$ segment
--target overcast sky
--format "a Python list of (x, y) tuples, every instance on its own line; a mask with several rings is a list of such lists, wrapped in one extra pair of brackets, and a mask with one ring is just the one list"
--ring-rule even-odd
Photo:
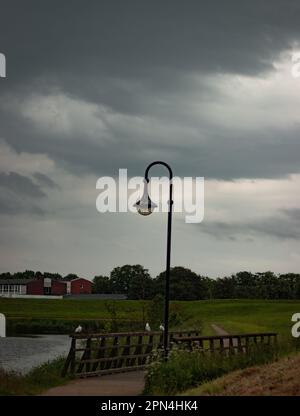
[[(96, 180), (103, 175), (117, 176), (120, 168), (127, 168), (129, 176), (143, 175), (146, 164), (158, 159), (170, 163), (176, 176), (205, 176), (205, 217), (201, 224), (186, 224), (182, 215), (174, 215), (172, 265), (182, 265), (204, 275), (223, 276), (242, 270), (285, 272), (300, 272), (300, 115), (300, 78), (292, 76), (292, 55), (300, 49), (300, 4), (298, 0), (206, 1), (165, 1), (100, 0), (78, 1), (0, 0), (0, 50), (7, 58), (7, 78), (0, 79), (0, 271), (22, 271), (26, 269), (77, 274), (91, 279), (95, 274), (108, 274), (114, 266), (139, 263), (148, 268), (153, 277), (165, 268), (166, 214), (160, 213), (145, 218), (133, 213), (100, 214), (96, 209)], [(165, 174), (163, 170), (153, 168), (153, 175)]]

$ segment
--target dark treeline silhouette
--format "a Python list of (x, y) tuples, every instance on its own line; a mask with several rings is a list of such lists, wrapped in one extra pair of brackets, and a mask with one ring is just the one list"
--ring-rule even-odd
[(58, 273), (53, 273), (45, 272), (43, 273), (39, 271), (25, 270), (27, 271), (22, 272), (18, 272), (14, 273), (6, 272), (0, 274), (0, 279), (26, 279), (30, 280), (44, 278), (50, 278), (56, 280), (60, 280), (69, 281), (80, 277), (75, 274), (68, 274), (65, 276), (63, 276)]
[[(293, 273), (281, 274), (276, 274), (270, 271), (259, 273), (254, 273), (246, 271), (239, 272), (233, 275), (215, 279), (199, 275), (189, 269), (182, 267), (171, 267), (170, 286), (170, 298), (174, 300), (228, 299), (242, 298), (245, 299), (300, 299), (300, 274)], [(153, 278), (150, 276), (149, 271), (140, 265), (125, 265), (123, 266), (114, 268), (108, 276), (99, 275), (94, 277), (93, 282), (93, 293), (114, 293), (127, 295), (128, 299), (151, 299), (158, 294), (164, 295), (165, 277), (165, 272), (160, 273), (157, 277)], [(63, 276), (57, 273), (45, 273), (29, 271), (12, 274), (8, 273), (0, 273), (0, 279), (28, 278), (29, 279), (48, 277), (59, 280), (71, 280), (78, 277), (76, 274), (70, 274)]]
[[(170, 277), (170, 299), (177, 300), (226, 299), (233, 299), (237, 298), (250, 299), (300, 299), (300, 274), (290, 273), (277, 275), (270, 271), (259, 273), (253, 273), (246, 271), (239, 272), (233, 275), (215, 279), (200, 275), (184, 267), (172, 267)], [(149, 272), (140, 265), (126, 265), (114, 269), (109, 276), (95, 276), (93, 283), (93, 289), (95, 293), (122, 293), (127, 295), (129, 299), (150, 299), (159, 294), (164, 294), (165, 280), (165, 272), (160, 273), (156, 278), (151, 278)]]

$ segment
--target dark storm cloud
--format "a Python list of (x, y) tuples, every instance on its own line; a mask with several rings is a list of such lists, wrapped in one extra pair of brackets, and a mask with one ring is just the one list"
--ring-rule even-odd
[(201, 225), (201, 231), (211, 235), (219, 239), (225, 239), (234, 240), (247, 239), (255, 241), (255, 238), (260, 234), (282, 240), (300, 240), (300, 209), (295, 209), (293, 210), (283, 210), (276, 216), (257, 221), (239, 223), (218, 221), (212, 222), (203, 222)]
[[(196, 123), (185, 112), (181, 97), (195, 88), (188, 76), (194, 74), (243, 74), (254, 76), (273, 70), (273, 61), (296, 40), (300, 39), (300, 4), (296, 1), (209, 1), (163, 1), (72, 1), (72, 3), (57, 1), (42, 2), (31, 0), (24, 2), (11, 0), (1, 2), (0, 31), (0, 49), (7, 54), (8, 78), (0, 84), (4, 101), (13, 97), (19, 101), (33, 94), (50, 94), (55, 90), (71, 98), (104, 105), (118, 114), (153, 117), (152, 125), (139, 132), (130, 120), (134, 127), (107, 125), (107, 139), (103, 144), (103, 132), (95, 133), (94, 140), (88, 140), (84, 132), (72, 132), (71, 143), (61, 134), (46, 129), (37, 129), (33, 122), (13, 109), (1, 108), (1, 137), (17, 151), (45, 154), (74, 173), (115, 174), (120, 167), (128, 167), (131, 174), (141, 174), (145, 164), (153, 159), (162, 158), (173, 163), (177, 175), (198, 175), (217, 178), (264, 177), (282, 176), (299, 171), (300, 161), (299, 145), (293, 138), (299, 131), (270, 131), (261, 136), (259, 132), (247, 132), (221, 128), (204, 119)], [(216, 96), (214, 90), (202, 82), (199, 99), (205, 107), (205, 102)], [(173, 125), (175, 129), (163, 134), (160, 127)], [(274, 136), (276, 144), (270, 144), (268, 134)], [(196, 137), (205, 134), (204, 142)], [(192, 144), (189, 135), (194, 129)]]
[(35, 172), (33, 175), (35, 179), (36, 179), (40, 186), (43, 186), (54, 189), (54, 188), (58, 188), (58, 185), (50, 178), (46, 175), (39, 172)]
[[(1, 1), (1, 35), (2, 47), (10, 58), (10, 78), (19, 80), (47, 74), (72, 79), (78, 77), (92, 88), (86, 75), (98, 78), (99, 74), (135, 80), (140, 77), (147, 78), (154, 88), (161, 76), (164, 86), (169, 76), (168, 69), (173, 73), (180, 70), (228, 72), (254, 74), (272, 67), (272, 59), (292, 41), (299, 36), (299, 15), (300, 7), (297, 1), (278, 0), (262, 2), (257, 0), (249, 2), (239, 0), (223, 2), (217, 1), (191, 1), (187, 4), (181, 1), (170, 0), (149, 2), (137, 0), (122, 1), (108, 0), (83, 2), (78, 0), (71, 3), (56, 0), (42, 3), (37, 0), (28, 0), (27, 3), (14, 0)], [(91, 91), (98, 89), (95, 84)]]
[(37, 202), (46, 195), (42, 190), (39, 185), (35, 184), (31, 179), (27, 177), (14, 172), (5, 173), (1, 172), (0, 175), (0, 214), (14, 215), (19, 214), (42, 215), (43, 211)]
[(5, 173), (1, 172), (0, 175), (0, 187), (3, 188), (9, 192), (14, 192), (12, 193), (18, 194), (25, 195), (32, 198), (40, 198), (45, 196), (45, 194), (38, 185), (34, 183), (31, 179), (25, 176), (19, 174), (15, 172)]

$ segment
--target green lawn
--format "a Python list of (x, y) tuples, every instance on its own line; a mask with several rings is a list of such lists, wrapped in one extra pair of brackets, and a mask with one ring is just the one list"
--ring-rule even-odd
[(215, 323), (222, 327), (230, 333), (238, 333), (271, 331), (275, 331), (285, 335), (290, 334), (292, 324), (291, 319), (293, 314), (300, 311), (300, 301), (280, 301), (248, 300), (214, 300), (216, 301), (186, 302), (184, 306), (186, 317), (185, 324), (190, 324), (196, 317), (203, 321), (203, 334), (207, 334), (211, 333), (210, 323)]
[[(210, 324), (214, 323), (221, 326), (230, 333), (244, 332), (277, 331), (282, 334), (289, 334), (292, 325), (291, 318), (292, 314), (300, 311), (300, 301), (273, 301), (251, 300), (215, 300), (209, 301), (172, 302), (172, 308), (183, 318), (179, 329), (198, 327), (202, 322), (203, 334), (208, 335), (212, 333)], [(4, 313), (8, 318), (15, 319), (60, 319), (65, 320), (88, 319), (103, 320), (111, 317), (105, 306), (105, 301), (99, 300), (84, 301), (76, 300), (44, 300), (22, 299), (2, 299), (0, 301), (0, 312)], [(117, 315), (117, 319), (142, 321), (143, 311), (143, 301), (115, 301)]]
[[(62, 319), (66, 320), (71, 319), (109, 319), (110, 315), (105, 305), (106, 301), (100, 300), (66, 300), (17, 299), (0, 298), (0, 312), (4, 313), (9, 318), (17, 318), (28, 319), (33, 318), (58, 319)], [(116, 306), (117, 316), (120, 319), (140, 319), (142, 312), (142, 301), (113, 301)]]

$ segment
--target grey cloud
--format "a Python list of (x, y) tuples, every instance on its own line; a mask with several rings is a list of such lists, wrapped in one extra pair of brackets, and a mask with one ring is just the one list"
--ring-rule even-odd
[[(51, 269), (55, 257), (55, 266), (67, 274), (71, 260), (79, 273), (107, 273), (119, 262), (141, 262), (158, 272), (164, 267), (160, 244), (165, 234), (158, 235), (152, 221), (140, 223), (139, 218), (132, 216), (129, 221), (118, 215), (106, 217), (96, 215), (94, 198), (86, 195), (87, 188), (94, 189), (97, 175), (116, 175), (119, 168), (129, 168), (128, 175), (142, 175), (147, 164), (159, 158), (171, 164), (175, 175), (235, 180), (239, 178), (281, 178), (300, 171), (299, 126), (292, 117), (285, 123), (275, 123), (277, 114), (287, 112), (285, 100), (273, 116), (271, 105), (282, 96), (272, 95), (264, 110), (271, 113), (269, 127), (262, 128), (253, 113), (248, 115), (253, 124), (244, 127), (242, 122), (236, 123), (234, 111), (226, 113), (227, 102), (216, 84), (219, 75), (246, 75), (255, 80), (269, 77), (280, 54), (300, 39), (300, 2), (291, 0), (182, 1), (104, 0), (74, 1), (2, 0), (0, 19), (0, 48), (7, 58), (7, 79), (0, 79), (0, 138), (15, 150), (12, 159), (18, 165), (18, 156), (25, 152), (26, 170), (32, 172), (30, 177), (15, 174), (1, 175), (0, 213), (8, 215), (1, 225), (2, 246), (0, 267), (14, 269), (30, 268)], [(245, 259), (249, 261), (249, 269), (256, 261), (284, 272), (293, 260), (293, 270), (299, 270), (299, 257), (290, 257), (290, 251), (298, 252), (297, 246), (300, 238), (299, 210), (279, 211), (278, 216), (239, 224), (228, 222), (202, 223), (199, 228), (174, 222), (174, 260), (202, 273), (206, 270), (229, 273), (245, 267)], [(36, 121), (20, 111), (19, 104), (23, 102), (25, 109), (31, 96), (46, 96), (59, 93), (74, 100), (105, 107), (112, 117), (102, 130), (96, 128), (88, 134), (88, 122), (76, 123), (77, 112), (70, 122), (72, 129), (69, 135), (57, 128), (56, 120), (40, 124), (39, 116), (47, 118), (47, 110), (35, 106)], [(39, 172), (38, 155), (48, 156), (54, 162), (55, 182), (51, 175), (51, 169)], [(77, 191), (75, 203), (67, 199), (76, 180), (71, 174), (81, 177), (91, 174)], [(205, 111), (209, 103), (214, 103), (226, 120), (225, 127), (215, 119), (214, 106), (209, 114)], [(235, 94), (235, 108), (243, 108), (242, 89)], [(248, 240), (265, 242), (263, 252)], [(127, 239), (139, 227), (145, 227), (144, 232)], [(247, 108), (240, 112), (243, 119), (248, 120)], [(280, 243), (285, 239), (294, 240), (286, 246)], [(54, 197), (50, 200), (45, 196), (48, 191)], [(96, 112), (95, 120), (101, 120), (101, 114)], [(65, 116), (54, 110), (54, 117)], [(140, 251), (146, 241), (150, 247)], [(164, 219), (158, 228), (164, 230)]]
[(1, 192), (0, 199), (0, 214), (12, 216), (13, 215), (23, 215), (25, 214), (30, 216), (30, 217), (38, 215), (38, 216), (42, 216), (44, 213), (43, 209), (36, 204), (33, 200), (26, 198), (22, 198), (14, 194), (8, 194), (4, 195)]
[(42, 173), (38, 172), (35, 172), (33, 175), (34, 177), (37, 181), (40, 186), (44, 186), (52, 189), (57, 188), (59, 188), (59, 186), (50, 178), (46, 175)]
[[(145, 164), (153, 160), (162, 158), (173, 164), (176, 174), (230, 179), (244, 177), (279, 177), (300, 171), (300, 143), (293, 138), (299, 135), (298, 127), (288, 131), (247, 132), (221, 128), (199, 116), (198, 121), (188, 115), (181, 98), (193, 90), (194, 86), (188, 75), (231, 73), (255, 76), (273, 69), (273, 60), (295, 40), (300, 40), (299, 18), (300, 6), (296, 1), (249, 2), (229, 1), (225, 3), (192, 1), (188, 5), (180, 1), (151, 2), (135, 1), (91, 1), (87, 4), (77, 1), (72, 1), (72, 6), (56, 1), (40, 3), (36, 0), (22, 2), (11, 0), (2, 2), (0, 22), (0, 35), (3, 51), (7, 53), (8, 77), (1, 85), (4, 101), (10, 97), (20, 101), (33, 93), (50, 94), (54, 91), (61, 91), (68, 96), (106, 105), (114, 113), (134, 116), (146, 116), (153, 123), (144, 131), (138, 130), (129, 118), (127, 126), (108, 125), (107, 140), (103, 145), (100, 131), (91, 143), (83, 133), (74, 133), (70, 143), (61, 135), (39, 130), (29, 120), (12, 110), (0, 109), (1, 135), (7, 143), (19, 152), (43, 153), (74, 173), (115, 174), (118, 168), (127, 167), (133, 175), (142, 174)], [(198, 100), (203, 104), (212, 97), (216, 99), (216, 92), (203, 80)], [(199, 140), (203, 134), (206, 140)], [(167, 130), (162, 134), (161, 127)]]
[(39, 201), (45, 197), (46, 195), (40, 186), (33, 182), (31, 178), (19, 174), (15, 172), (4, 173), (0, 171), (0, 214), (12, 215), (25, 214), (32, 216), (33, 215), (42, 215), (44, 211), (39, 205)]
[[(39, 79), (43, 88), (52, 81), (74, 94), (98, 101), (105, 101), (126, 108), (132, 99), (132, 90), (126, 87), (127, 83), (143, 83), (147, 90), (175, 89), (181, 75), (186, 71), (198, 72), (239, 73), (254, 75), (261, 72), (272, 70), (274, 60), (279, 53), (290, 46), (292, 42), (299, 39), (299, 4), (295, 1), (278, 0), (270, 2), (253, 1), (249, 3), (236, 0), (223, 3), (216, 1), (191, 1), (187, 4), (178, 0), (154, 1), (150, 2), (133, 0), (125, 2), (121, 0), (89, 1), (87, 5), (79, 1), (72, 1), (72, 6), (57, 0), (41, 3), (36, 0), (30, 0), (25, 3), (14, 0), (3, 0), (1, 9), (0, 28), (2, 47), (7, 54), (9, 79), (4, 88), (21, 87)], [(114, 90), (112, 95), (112, 84), (108, 92), (105, 86), (109, 80), (113, 80)]]
[(19, 195), (25, 195), (32, 198), (41, 198), (47, 195), (41, 190), (40, 186), (36, 185), (31, 179), (25, 176), (19, 174), (15, 172), (3, 173), (3, 171), (0, 175), (0, 187), (5, 188), (8, 192), (12, 192)]
[(218, 221), (204, 222), (201, 225), (201, 231), (211, 235), (219, 239), (228, 239), (233, 240), (246, 239), (255, 241), (255, 237), (259, 237), (259, 234), (282, 240), (290, 239), (291, 240), (300, 240), (300, 210), (296, 209), (294, 210), (282, 210), (278, 216), (250, 222), (239, 223)]

